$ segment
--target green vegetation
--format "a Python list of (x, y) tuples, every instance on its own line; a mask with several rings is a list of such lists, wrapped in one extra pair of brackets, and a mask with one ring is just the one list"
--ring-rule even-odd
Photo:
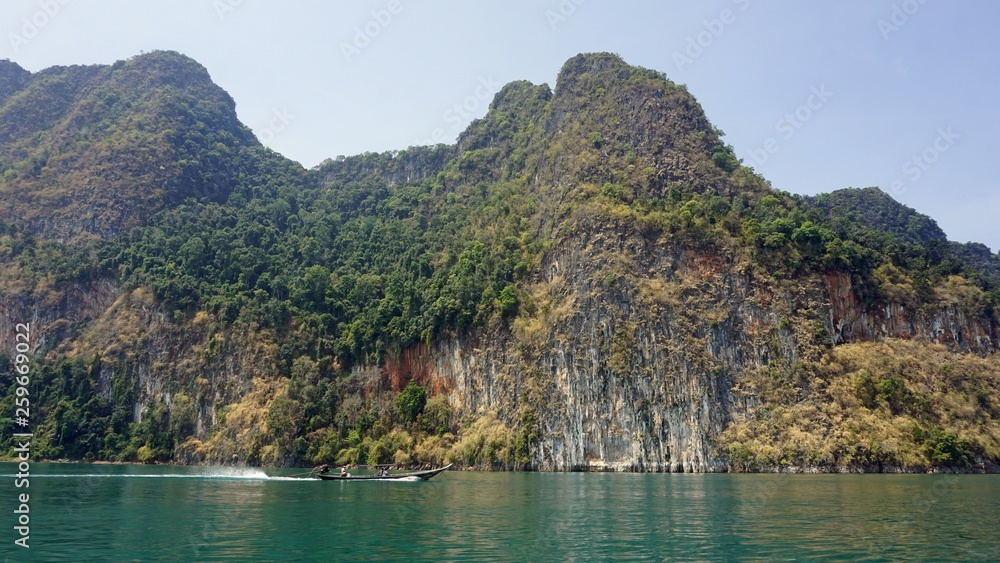
[(426, 392), (423, 387), (411, 381), (397, 397), (397, 408), (404, 422), (412, 423), (423, 413), (426, 402)]
[[(227, 204), (183, 204), (157, 217), (156, 226), (131, 232), (107, 251), (106, 265), (118, 268), (125, 287), (149, 286), (162, 304), (182, 317), (202, 309), (226, 321), (256, 322), (263, 327), (296, 331), (286, 344), (282, 359), (287, 370), (294, 358), (308, 351), (315, 360), (333, 356), (343, 365), (377, 361), (385, 351), (434, 340), (448, 330), (462, 330), (513, 314), (517, 307), (515, 284), (518, 272), (526, 272), (539, 247), (522, 227), (517, 212), (529, 203), (508, 185), (470, 187), (457, 202), (454, 193), (443, 196), (449, 173), (432, 174), (414, 185), (391, 187), (385, 179), (373, 174), (331, 187), (311, 187), (312, 180), (274, 155), (261, 155), (274, 161), (266, 176), (240, 176)], [(325, 166), (317, 174), (336, 177), (349, 167), (377, 170), (391, 167), (397, 159), (417, 168), (429, 168), (445, 149), (414, 149), (405, 153), (368, 155)]]
[(861, 466), (873, 471), (882, 466), (919, 470), (936, 466), (967, 467), (1000, 457), (1000, 366), (996, 357), (984, 358), (948, 352), (943, 346), (893, 340), (880, 343), (863, 343), (838, 346), (819, 360), (748, 374), (739, 383), (744, 396), (761, 398), (763, 405), (729, 427), (719, 440), (734, 466), (751, 469), (790, 465), (816, 466), (833, 470)]
[[(499, 468), (529, 467), (545, 426), (538, 409), (520, 405), (510, 412), (458, 413), (428, 386), (387, 387), (375, 368), (409, 350), (473, 331), (492, 335), (515, 326), (527, 336), (544, 334), (548, 317), (573, 312), (533, 286), (547, 274), (538, 267), (546, 251), (580, 230), (632, 227), (653, 242), (727, 250), (751, 273), (795, 285), (829, 273), (847, 273), (867, 306), (901, 303), (913, 311), (952, 306), (996, 329), (1000, 305), (1000, 258), (978, 246), (948, 243), (933, 222), (870, 188), (805, 198), (778, 191), (740, 162), (685, 87), (607, 54), (573, 57), (563, 69), (556, 90), (519, 81), (504, 87), (484, 118), (473, 123), (456, 144), (333, 159), (310, 171), (264, 148), (237, 122), (232, 101), (196, 62), (162, 51), (104, 67), (55, 68), (22, 78), (25, 86), (0, 96), (0, 298), (56, 310), (101, 283), (113, 283), (122, 296), (109, 309), (77, 322), (59, 320), (38, 353), (32, 393), (38, 407), (37, 456), (53, 458), (277, 464), (457, 462)], [(891, 370), (868, 366), (841, 373), (815, 356), (845, 354), (855, 348), (830, 350), (824, 324), (812, 317), (805, 327), (791, 312), (778, 327), (812, 347), (802, 363), (748, 376), (746, 384), (765, 401), (761, 416), (727, 430), (725, 446), (738, 463), (968, 465), (979, 454), (998, 459), (994, 433), (956, 422), (955, 397), (984, 394), (976, 414), (996, 404), (988, 382), (940, 396)], [(615, 326), (602, 345), (611, 373), (624, 378), (636, 367), (635, 325)], [(611, 292), (632, 274), (610, 261), (596, 282)], [(4, 379), (0, 417), (13, 412), (12, 386)], [(842, 414), (816, 414), (830, 397)], [(236, 356), (248, 370), (230, 378)], [(843, 427), (854, 433), (836, 438), (823, 433)], [(817, 420), (815, 429), (793, 427), (800, 420)], [(896, 439), (890, 451), (872, 440)], [(827, 396), (835, 379), (844, 395)]]
[(234, 100), (210, 80), (206, 70), (190, 59), (173, 52), (158, 52), (105, 66), (54, 67), (30, 76), (19, 90), (4, 98), (0, 111), (0, 195), (0, 218), (14, 218), (23, 230), (44, 231), (49, 235), (81, 244), (91, 235), (111, 238), (141, 224), (154, 212), (189, 198), (205, 201), (225, 201), (236, 158), (243, 149), (259, 145), (250, 132), (236, 120)]
[(932, 219), (917, 212), (897, 202), (887, 194), (876, 188), (846, 189), (805, 199), (810, 205), (826, 214), (835, 222), (847, 225), (851, 223), (890, 235), (897, 241), (912, 244), (919, 244), (931, 241), (943, 242), (947, 240), (945, 234)]

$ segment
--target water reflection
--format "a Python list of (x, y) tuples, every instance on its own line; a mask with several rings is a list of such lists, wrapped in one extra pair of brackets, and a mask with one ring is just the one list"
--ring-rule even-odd
[[(764, 476), (730, 476), (742, 520), (755, 522), (750, 548), (754, 553), (767, 555), (842, 558), (846, 557), (870, 560), (909, 560), (924, 559), (957, 560), (980, 559), (989, 553), (994, 560), (1000, 553), (1000, 549), (983, 517), (983, 510), (997, 517), (993, 505), (998, 499), (1000, 481), (993, 477), (932, 475), (790, 475)], [(772, 485), (772, 490), (762, 498), (756, 491), (762, 482)], [(957, 539), (963, 536), (980, 540), (978, 546)]]
[(32, 481), (32, 554), (48, 561), (149, 560), (369, 559), (534, 561), (541, 560), (716, 560), (725, 559), (1000, 560), (1000, 541), (995, 533), (1000, 480), (997, 476), (591, 474), (511, 474), (449, 472), (425, 483), (268, 480), (262, 475), (239, 478), (205, 475), (206, 468), (36, 465), (31, 468), (40, 475)]

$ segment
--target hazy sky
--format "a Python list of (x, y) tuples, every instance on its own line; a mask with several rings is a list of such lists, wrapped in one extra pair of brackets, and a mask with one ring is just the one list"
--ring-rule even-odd
[(742, 158), (783, 191), (812, 194), (848, 187), (879, 186), (899, 200), (936, 219), (952, 240), (981, 242), (1000, 250), (1000, 176), (994, 172), (1000, 127), (1000, 40), (994, 26), (1000, 19), (1000, 3), (986, 0), (843, 0), (828, 2), (789, 0), (619, 1), (601, 0), (537, 0), (473, 1), (389, 0), (355, 1), (175, 0), (165, 1), (4, 0), (0, 7), (0, 54), (35, 72), (51, 65), (110, 63), (148, 50), (177, 50), (198, 60), (235, 99), (239, 116), (267, 145), (310, 168), (328, 157), (394, 149), (437, 141), (452, 142), (469, 121), (485, 114), (492, 92), (508, 81), (523, 79), (552, 85), (563, 62), (579, 52), (614, 51), (630, 63), (664, 71), (674, 82), (685, 83)]

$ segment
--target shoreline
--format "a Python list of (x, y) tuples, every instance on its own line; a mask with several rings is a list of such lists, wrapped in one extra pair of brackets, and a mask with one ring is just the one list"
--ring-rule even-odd
[[(537, 470), (499, 469), (475, 466), (456, 466), (452, 470), (470, 472), (516, 472), (539, 473), (620, 473), (643, 474), (725, 474), (792, 475), (849, 474), (853, 475), (872, 474), (919, 475), (932, 474), (967, 475), (985, 475), (1000, 474), (1000, 465), (992, 463), (986, 463), (971, 467), (913, 467), (891, 466), (859, 466), (837, 467), (805, 466), (767, 466), (751, 468), (743, 468), (730, 466), (723, 470), (710, 471), (635, 471), (618, 467), (573, 468), (565, 470)], [(32, 464), (142, 465), (163, 466), (214, 467), (264, 469), (313, 469), (308, 466), (273, 466), (197, 463), (184, 463), (173, 461), (160, 461), (148, 463), (135, 461), (81, 460), (57, 459), (55, 460), (33, 460)], [(429, 468), (424, 465), (400, 467), (399, 470), (414, 470)], [(16, 463), (20, 460), (16, 458), (0, 458), (0, 462), (9, 463)], [(347, 468), (358, 468), (356, 464), (348, 464)]]

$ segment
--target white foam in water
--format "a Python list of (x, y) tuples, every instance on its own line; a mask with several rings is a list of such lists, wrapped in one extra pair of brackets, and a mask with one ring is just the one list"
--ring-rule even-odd
[(241, 467), (208, 467), (204, 469), (208, 472), (199, 476), (208, 477), (242, 479), (267, 480), (269, 476), (261, 470), (257, 468)]
[[(194, 473), (178, 474), (124, 474), (120, 473), (72, 474), (36, 474), (32, 477), (51, 478), (117, 478), (198, 479), (242, 480), (259, 481), (291, 481), (312, 480), (295, 477), (270, 476), (260, 469), (243, 467), (205, 467)], [(0, 477), (14, 477), (14, 475), (5, 475)]]

